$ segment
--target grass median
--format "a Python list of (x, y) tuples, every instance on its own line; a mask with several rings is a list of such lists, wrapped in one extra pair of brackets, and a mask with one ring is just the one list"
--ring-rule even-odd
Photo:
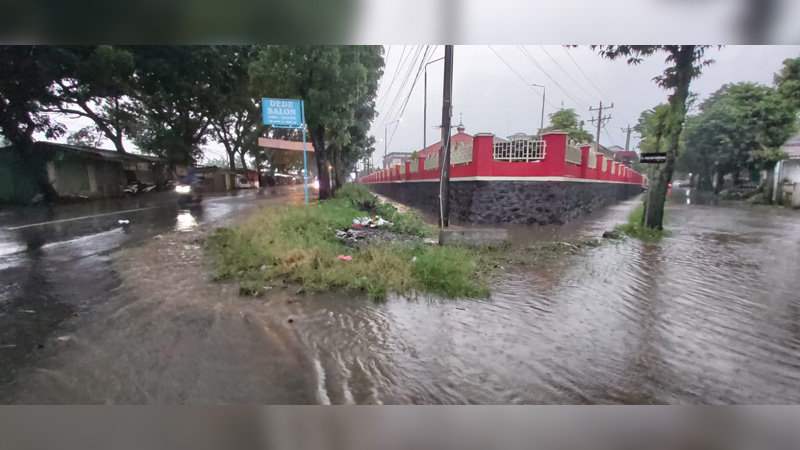
[(652, 243), (659, 242), (662, 238), (670, 236), (667, 230), (645, 227), (643, 222), (644, 206), (642, 203), (634, 209), (629, 215), (627, 223), (615, 226), (615, 230), (619, 233), (639, 239), (644, 242)]
[[(424, 244), (423, 237), (435, 235), (436, 230), (412, 212), (401, 213), (391, 204), (378, 202), (374, 204), (374, 212), (394, 224), (389, 229), (401, 235), (419, 238), (408, 242), (380, 242), (358, 247), (347, 244), (336, 235), (336, 231), (352, 228), (354, 218), (369, 215), (359, 209), (358, 205), (375, 197), (363, 186), (346, 185), (337, 192), (336, 198), (310, 205), (298, 205), (264, 208), (239, 225), (218, 229), (208, 241), (209, 248), (217, 257), (215, 279), (237, 281), (243, 294), (258, 295), (269, 289), (277, 282), (297, 282), (307, 291), (315, 292), (338, 289), (366, 292), (374, 300), (384, 300), (390, 292), (408, 296), (432, 294), (448, 298), (471, 297), (487, 297), (489, 293), (487, 282), (489, 273), (479, 265), (480, 250)], [(349, 261), (339, 259), (339, 255), (352, 256)]]

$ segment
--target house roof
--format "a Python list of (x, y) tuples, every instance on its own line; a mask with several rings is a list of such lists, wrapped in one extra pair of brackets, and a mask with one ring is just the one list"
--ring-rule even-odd
[(789, 159), (800, 159), (800, 130), (795, 135), (786, 142), (780, 149), (786, 153), (787, 153)]
[(624, 150), (616, 152), (615, 157), (619, 159), (627, 158), (638, 159), (638, 154), (634, 151), (625, 151)]
[[(473, 137), (465, 132), (459, 132), (453, 135), (452, 135), (450, 139), (452, 144), (462, 143), (466, 144), (472, 141)], [(421, 156), (426, 156), (430, 154), (434, 153), (440, 150), (442, 145), (441, 140), (433, 144), (432, 144), (419, 152)]]
[(165, 162), (165, 160), (154, 156), (131, 153), (123, 153), (115, 150), (101, 149), (92, 147), (67, 144), (43, 141), (39, 141), (34, 144), (38, 149), (48, 151), (66, 151), (94, 158), (104, 159), (108, 160), (146, 162)]

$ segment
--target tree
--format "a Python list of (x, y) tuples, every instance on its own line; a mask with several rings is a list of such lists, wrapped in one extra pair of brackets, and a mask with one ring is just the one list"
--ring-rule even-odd
[(229, 53), (216, 46), (137, 46), (129, 48), (135, 57), (136, 75), (132, 94), (135, 98), (134, 111), (136, 122), (133, 140), (141, 150), (167, 159), (170, 164), (192, 164), (202, 156), (202, 147), (207, 141), (212, 118), (222, 114), (220, 99), (230, 94), (234, 88), (235, 78), (229, 68)]
[(800, 57), (790, 59), (783, 60), (783, 66), (780, 72), (774, 75), (774, 82), (777, 87), (780, 94), (785, 98), (791, 102), (796, 110), (800, 110)]
[(104, 135), (95, 128), (91, 126), (87, 126), (71, 134), (67, 138), (67, 143), (71, 145), (76, 145), (92, 147), (100, 147), (105, 139)]
[(659, 86), (672, 92), (668, 96), (669, 112), (663, 121), (663, 143), (659, 139), (659, 145), (663, 145), (667, 155), (666, 163), (653, 171), (653, 176), (650, 181), (649, 212), (645, 226), (658, 229), (663, 229), (663, 217), (668, 185), (672, 177), (676, 161), (680, 153), (680, 141), (687, 110), (687, 105), (691, 80), (701, 75), (701, 69), (714, 61), (705, 59), (704, 55), (709, 46), (685, 45), (651, 46), (611, 45), (592, 46), (601, 56), (613, 60), (625, 58), (629, 65), (639, 64), (645, 58), (658, 53), (665, 53), (668, 66), (661, 75), (653, 78)]
[(767, 174), (759, 188), (771, 199), (772, 174), (775, 164), (784, 157), (778, 148), (795, 132), (796, 114), (791, 100), (784, 97), (778, 89), (753, 83), (725, 84), (700, 105), (700, 113), (692, 118), (686, 131), (687, 165), (698, 169), (704, 176), (709, 169), (716, 171), (717, 181), (716, 193), (720, 190), (724, 174), (737, 174), (745, 169), (763, 169)]
[(590, 132), (583, 129), (585, 122), (580, 120), (574, 109), (562, 109), (549, 115), (550, 124), (543, 131), (559, 130), (568, 132), (568, 141), (574, 139), (578, 142), (582, 143), (589, 142), (593, 142), (594, 139)]
[(56, 138), (63, 135), (66, 129), (63, 125), (53, 120), (45, 113), (45, 109), (56, 104), (58, 99), (49, 88), (53, 83), (66, 75), (67, 70), (61, 60), (61, 54), (52, 46), (0, 46), (0, 133), (13, 145), (18, 156), (31, 177), (37, 184), (48, 201), (55, 201), (59, 197), (48, 178), (43, 157), (37, 153), (34, 144), (34, 133), (43, 132), (47, 138)]
[(341, 153), (353, 142), (350, 128), (355, 122), (355, 113), (359, 106), (374, 101), (374, 94), (370, 89), (370, 80), (382, 73), (383, 64), (382, 49), (368, 46), (270, 46), (262, 51), (258, 59), (251, 67), (251, 77), (255, 88), (265, 96), (287, 98), (296, 98), (304, 100), (308, 135), (314, 146), (320, 184), (319, 199), (331, 198), (333, 191), (328, 171), (329, 164), (337, 164), (337, 173), (341, 173), (342, 160)]
[(249, 152), (256, 153), (258, 146), (258, 137), (270, 128), (261, 124), (262, 118), (259, 105), (260, 99), (252, 93), (249, 72), (249, 67), (257, 55), (259, 48), (254, 46), (231, 46), (220, 49), (224, 54), (224, 58), (229, 61), (228, 68), (233, 79), (231, 91), (217, 98), (219, 114), (210, 116), (212, 138), (224, 146), (229, 159), (229, 166), (232, 170), (235, 166), (234, 158), (238, 154), (242, 168), (247, 168), (245, 154)]
[(125, 152), (123, 141), (124, 135), (129, 133), (134, 119), (130, 97), (135, 67), (134, 57), (126, 48), (103, 45), (99, 46), (80, 46), (54, 47), (61, 55), (61, 61), (68, 70), (64, 77), (57, 79), (51, 87), (53, 94), (59, 100), (46, 111), (76, 117), (82, 117), (93, 121), (98, 132), (110, 140), (118, 151)]

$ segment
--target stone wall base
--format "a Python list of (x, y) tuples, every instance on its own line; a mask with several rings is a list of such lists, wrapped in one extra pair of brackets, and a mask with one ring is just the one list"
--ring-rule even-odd
[[(642, 192), (641, 186), (632, 184), (555, 181), (452, 181), (450, 191), (451, 220), (487, 224), (496, 223), (531, 224), (564, 224), (576, 218), (593, 212), (609, 204), (627, 199)], [(366, 184), (374, 192), (404, 204), (438, 214), (438, 182), (398, 182)]]

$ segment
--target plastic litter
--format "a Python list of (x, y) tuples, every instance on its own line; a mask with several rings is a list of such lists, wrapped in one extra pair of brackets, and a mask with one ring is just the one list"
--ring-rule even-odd
[(130, 223), (129, 220), (121, 219), (117, 222), (121, 225), (128, 225)]
[(412, 259), (412, 262), (414, 262), (418, 259), (417, 258), (415, 255)]
[(393, 224), (379, 216), (376, 216), (372, 218), (368, 217), (356, 218), (354, 220), (354, 226), (367, 226), (371, 228), (392, 226)]
[(339, 255), (338, 258), (340, 260), (344, 260), (349, 261), (353, 258), (349, 255)]
[(431, 245), (437, 245), (439, 241), (433, 238), (425, 238), (423, 242), (426, 244)]

